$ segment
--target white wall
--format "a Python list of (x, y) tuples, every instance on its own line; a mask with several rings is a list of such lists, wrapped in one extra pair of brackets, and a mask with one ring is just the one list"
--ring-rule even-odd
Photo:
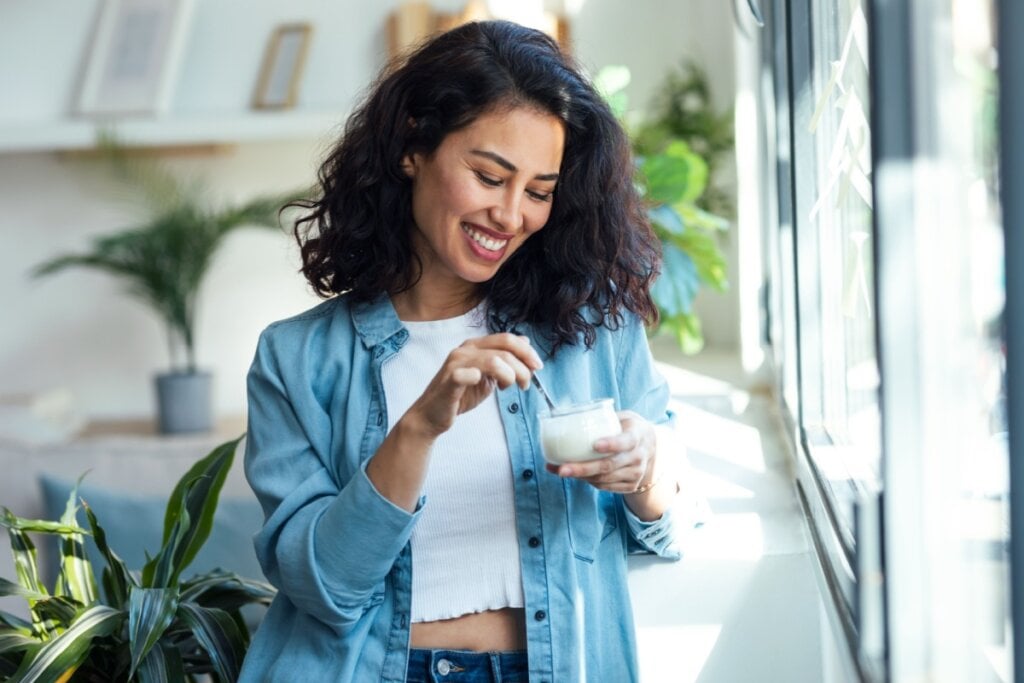
[[(93, 237), (130, 223), (131, 208), (80, 162), (49, 153), (0, 155), (0, 303), (5, 317), (0, 329), (0, 395), (70, 387), (82, 412), (94, 418), (147, 417), (154, 411), (150, 377), (168, 365), (163, 329), (146, 307), (124, 298), (113, 279), (90, 271), (70, 271), (40, 281), (28, 278), (31, 266), (56, 254), (82, 247)], [(344, 112), (384, 61), (384, 18), (398, 1), (376, 2), (301, 0), (284, 3), (262, 0), (241, 6), (227, 0), (197, 0), (170, 115), (243, 111), (251, 96), (265, 43), (273, 27), (285, 21), (308, 20), (316, 27), (299, 103), (305, 109)], [(626, 64), (632, 71), (631, 101), (638, 107), (647, 101), (667, 71), (689, 55), (706, 64), (718, 102), (727, 107), (734, 86), (731, 18), (728, 5), (717, 0), (669, 1), (565, 0), (580, 61), (594, 71), (607, 64)], [(296, 272), (297, 252), (286, 236), (244, 229), (229, 239), (205, 283), (198, 323), (199, 363), (215, 372), (215, 408), (221, 416), (244, 412), (244, 377), (260, 329), (269, 322), (316, 303)], [(70, 106), (98, 2), (50, 0), (6, 0), (0, 6), (0, 125), (60, 119)], [(205, 177), (212, 197), (243, 200), (257, 192), (279, 191), (311, 183), (322, 149), (316, 139), (247, 145), (210, 156), (169, 159), (174, 166)], [(707, 337), (711, 345), (735, 346), (735, 306), (730, 297), (715, 297), (704, 309)], [(433, 6), (451, 11), (462, 3), (446, 0)]]

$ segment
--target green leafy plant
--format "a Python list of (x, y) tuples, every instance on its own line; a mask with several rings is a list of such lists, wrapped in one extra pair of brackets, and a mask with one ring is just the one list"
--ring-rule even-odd
[(723, 156), (733, 150), (735, 136), (732, 110), (718, 112), (713, 107), (708, 79), (703, 69), (694, 61), (684, 61), (666, 76), (653, 102), (651, 117), (639, 126), (634, 136), (634, 146), (640, 154), (650, 154), (662, 149), (674, 140), (683, 140), (707, 165), (707, 181), (705, 190), (695, 201), (698, 206), (713, 213), (729, 217), (734, 215), (734, 203), (727, 193), (717, 186), (715, 181)]
[[(140, 224), (94, 240), (87, 251), (59, 256), (35, 267), (35, 276), (49, 275), (73, 267), (89, 267), (122, 279), (129, 294), (149, 305), (163, 320), (167, 328), (171, 365), (195, 372), (195, 321), (200, 287), (217, 251), (227, 236), (238, 228), (247, 226), (279, 228), (278, 212), (288, 202), (306, 195), (304, 191), (259, 197), (238, 205), (214, 206), (204, 195), (201, 182), (179, 178), (155, 161), (131, 155), (110, 136), (104, 136), (100, 144), (101, 156), (119, 180), (123, 181), (143, 203), (146, 215)], [(182, 349), (185, 360), (181, 363)]]
[[(17, 582), (0, 579), (0, 595), (25, 597), (29, 605), (30, 621), (0, 610), (0, 679), (14, 683), (82, 681), (89, 683), (192, 681), (204, 673), (220, 683), (236, 680), (250, 637), (240, 609), (247, 604), (269, 604), (275, 592), (270, 585), (218, 570), (181, 580), (182, 573), (190, 564), (210, 534), (219, 496), (240, 438), (220, 445), (195, 464), (178, 482), (167, 503), (161, 550), (149, 559), (140, 574), (131, 573), (107, 543), (103, 529), (85, 500), (81, 501), (89, 528), (79, 526), (77, 485), (72, 492), (59, 522), (22, 519), (3, 507), (0, 522), (10, 535)], [(42, 584), (31, 533), (58, 536), (60, 543), (60, 571), (52, 591)], [(106, 563), (99, 582), (85, 550), (85, 538), (90, 536)]]
[[(703, 334), (700, 320), (693, 308), (693, 301), (702, 286), (724, 292), (728, 286), (726, 261), (718, 245), (718, 236), (730, 227), (727, 220), (702, 208), (699, 203), (708, 186), (709, 166), (703, 157), (695, 152), (685, 140), (663, 131), (656, 137), (650, 132), (643, 141), (631, 130), (636, 166), (635, 180), (646, 203), (648, 216), (664, 250), (662, 272), (652, 288), (652, 295), (659, 308), (660, 320), (657, 330), (673, 333), (684, 353), (697, 353), (703, 346)], [(605, 96), (616, 115), (623, 119), (628, 103), (625, 90), (630, 80), (629, 70), (621, 66), (603, 68), (595, 80), (598, 88)], [(640, 127), (640, 131), (651, 129)]]

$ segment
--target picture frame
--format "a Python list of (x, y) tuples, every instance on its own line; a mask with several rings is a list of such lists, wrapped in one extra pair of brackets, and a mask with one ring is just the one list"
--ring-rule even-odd
[(285, 109), (294, 107), (297, 102), (300, 83), (312, 36), (312, 25), (308, 23), (291, 23), (278, 26), (272, 33), (267, 45), (260, 70), (253, 100), (253, 107), (257, 109)]
[(79, 93), (74, 107), (75, 113), (83, 115), (151, 115), (163, 113), (169, 106), (179, 67), (194, 0), (104, 0), (100, 6)]

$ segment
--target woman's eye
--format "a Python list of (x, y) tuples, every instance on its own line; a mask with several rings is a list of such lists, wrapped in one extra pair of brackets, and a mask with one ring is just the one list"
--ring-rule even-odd
[(527, 194), (533, 199), (537, 201), (543, 202), (547, 202), (551, 201), (552, 193), (548, 193), (538, 192), (527, 190)]
[(476, 172), (476, 175), (479, 180), (486, 185), (491, 187), (495, 187), (500, 186), (502, 181), (499, 179), (494, 178), (480, 172)]

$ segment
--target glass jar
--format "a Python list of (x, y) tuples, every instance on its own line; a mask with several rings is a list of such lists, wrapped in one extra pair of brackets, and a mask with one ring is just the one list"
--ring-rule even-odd
[(540, 435), (545, 458), (550, 463), (557, 464), (601, 458), (607, 455), (593, 451), (593, 444), (598, 439), (619, 434), (621, 430), (621, 424), (615, 412), (613, 399), (605, 398), (564, 407), (556, 407), (550, 413), (540, 414)]

